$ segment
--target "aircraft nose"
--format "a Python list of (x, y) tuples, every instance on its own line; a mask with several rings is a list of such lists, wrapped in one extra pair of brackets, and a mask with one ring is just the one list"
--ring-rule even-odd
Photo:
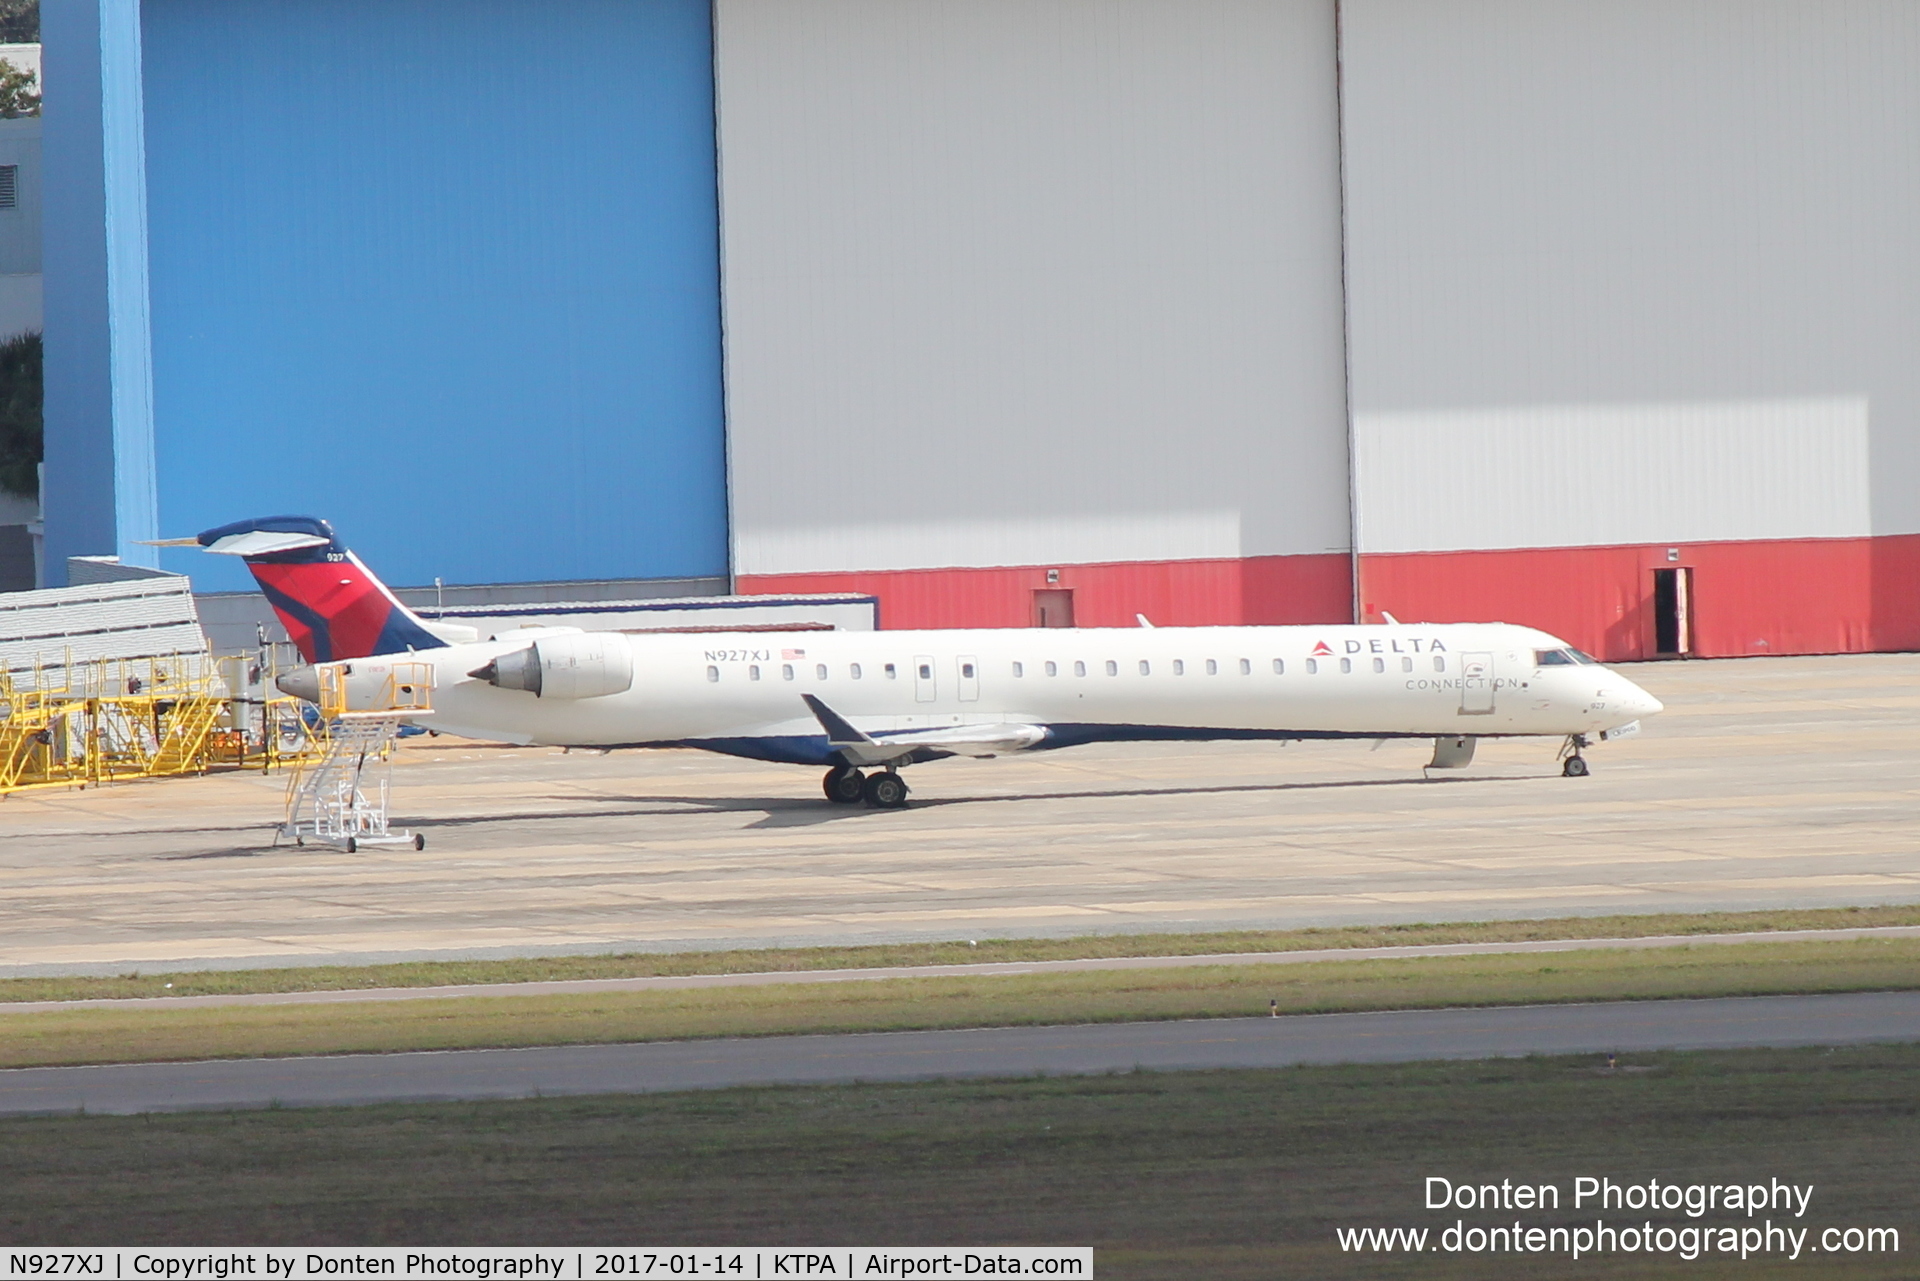
[(319, 685), (317, 671), (312, 665), (305, 665), (282, 674), (276, 680), (276, 686), (284, 693), (315, 703), (319, 702)]
[(1632, 682), (1623, 680), (1621, 693), (1618, 701), (1621, 708), (1636, 717), (1650, 716), (1661, 712), (1664, 708), (1662, 702), (1646, 691)]

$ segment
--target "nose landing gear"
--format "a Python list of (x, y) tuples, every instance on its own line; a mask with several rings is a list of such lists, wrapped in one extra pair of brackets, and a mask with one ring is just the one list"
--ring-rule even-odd
[(1590, 771), (1587, 763), (1581, 754), (1584, 748), (1589, 745), (1586, 736), (1581, 733), (1568, 736), (1561, 753), (1564, 758), (1563, 777), (1574, 778), (1588, 777)]

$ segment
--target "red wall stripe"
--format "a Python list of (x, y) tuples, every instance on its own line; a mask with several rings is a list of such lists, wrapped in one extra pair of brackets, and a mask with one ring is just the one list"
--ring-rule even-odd
[[(1753, 541), (1682, 544), (1678, 561), (1668, 561), (1668, 545), (1625, 546), (1365, 555), (1360, 558), (1361, 603), (1370, 622), (1389, 612), (1404, 622), (1504, 621), (1539, 627), (1609, 662), (1653, 657), (1653, 570), (1678, 567), (1692, 569), (1693, 654), (1703, 657), (1920, 650), (1920, 534), (1863, 539)], [(1033, 623), (1033, 592), (1050, 586), (1072, 590), (1080, 626), (1134, 626), (1136, 612), (1163, 626), (1342, 623), (1352, 618), (1349, 556), (1333, 554), (1217, 560), (741, 576), (737, 589), (746, 593), (862, 591), (879, 597), (882, 625), (889, 628), (1024, 627)], [(1047, 583), (1048, 569), (1058, 570), (1059, 582)]]
[[(1350, 557), (1343, 553), (1234, 559), (990, 568), (960, 568), (739, 576), (736, 590), (752, 594), (855, 591), (879, 597), (881, 625), (886, 628), (1025, 627), (1033, 624), (1033, 592), (1050, 588), (1073, 590), (1076, 624), (1095, 627), (1132, 627), (1140, 613), (1157, 625), (1181, 626), (1350, 622), (1352, 617)], [(1048, 570), (1058, 570), (1059, 582), (1047, 582)]]
[(1679, 544), (1679, 560), (1668, 560), (1669, 545), (1362, 555), (1359, 565), (1364, 615), (1376, 622), (1383, 611), (1405, 622), (1502, 621), (1536, 626), (1609, 661), (1654, 657), (1653, 570), (1690, 567), (1692, 575), (1693, 654), (1703, 657), (1884, 651), (1920, 648), (1920, 535), (1860, 539), (1757, 541)]

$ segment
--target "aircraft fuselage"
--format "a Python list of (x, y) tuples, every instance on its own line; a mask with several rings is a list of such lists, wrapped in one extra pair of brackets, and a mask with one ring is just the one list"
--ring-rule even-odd
[[(867, 736), (924, 739), (928, 756), (1064, 746), (1095, 741), (1584, 735), (1612, 729), (1660, 710), (1660, 703), (1630, 681), (1543, 632), (1505, 623), (1377, 626), (750, 632), (635, 634), (531, 631), (401, 655), (349, 660), (349, 689), (369, 698), (396, 659), (434, 665), (434, 713), (420, 722), (442, 732), (518, 743), (600, 747), (682, 745), (767, 760), (831, 766), (847, 761), (802, 695), (811, 695)], [(630, 664), (630, 681), (613, 692), (568, 696), (576, 689), (595, 689), (589, 674), (549, 664), (542, 692), (502, 687), (474, 673), (536, 660), (515, 658), (545, 638), (570, 636), (587, 640), (548, 642), (554, 652), (585, 645), (604, 664)], [(973, 735), (969, 727), (1000, 727), (1004, 732)]]

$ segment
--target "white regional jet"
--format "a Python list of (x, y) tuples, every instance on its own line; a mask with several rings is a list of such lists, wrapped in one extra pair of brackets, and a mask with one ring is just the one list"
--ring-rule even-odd
[[(520, 744), (607, 747), (689, 747), (762, 760), (824, 767), (827, 799), (893, 809), (907, 800), (900, 767), (950, 756), (982, 757), (1096, 742), (1433, 738), (1432, 769), (1465, 766), (1481, 736), (1560, 737), (1567, 777), (1588, 773), (1582, 752), (1593, 740), (1624, 737), (1663, 705), (1635, 684), (1545, 632), (1508, 624), (1152, 628), (908, 631), (633, 633), (524, 628), (493, 638), (414, 616), (337, 540), (329, 523), (310, 517), (272, 517), (227, 525), (178, 542), (243, 557), (309, 663), (341, 668), (350, 706), (368, 706), (401, 660), (432, 664), (434, 730)], [(280, 679), (283, 691), (317, 700), (320, 674), (310, 665)]]

